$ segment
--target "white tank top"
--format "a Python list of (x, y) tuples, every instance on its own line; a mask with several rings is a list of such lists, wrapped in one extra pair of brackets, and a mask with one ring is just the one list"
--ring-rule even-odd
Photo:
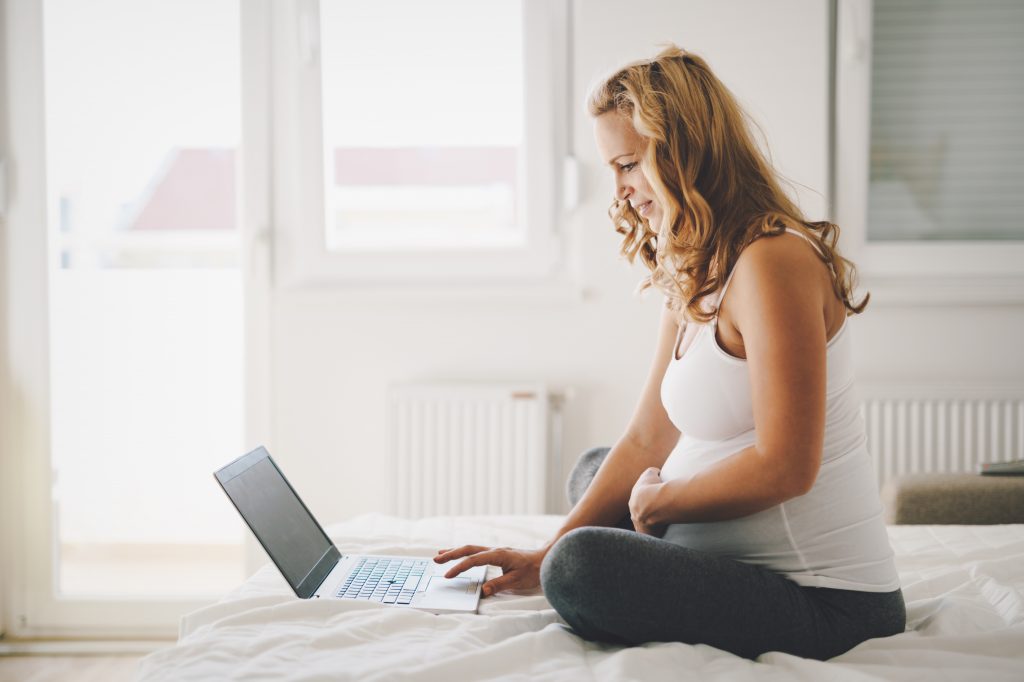
[[(875, 592), (891, 592), (900, 586), (885, 525), (877, 485), (866, 444), (866, 429), (854, 385), (852, 348), (848, 320), (827, 344), (827, 373), (825, 429), (821, 467), (811, 491), (758, 513), (727, 521), (668, 525), (664, 538), (676, 544), (762, 566), (785, 575), (800, 585)], [(717, 315), (710, 323), (702, 325), (681, 358), (672, 358), (661, 384), (661, 397), (668, 416), (683, 435), (660, 472), (664, 481), (689, 476), (755, 443), (752, 398), (746, 360), (729, 355), (716, 343)], [(731, 280), (731, 273), (716, 299), (719, 305)]]

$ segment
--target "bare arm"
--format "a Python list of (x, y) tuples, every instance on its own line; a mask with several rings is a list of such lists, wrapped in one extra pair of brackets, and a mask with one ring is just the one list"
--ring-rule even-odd
[(679, 439), (680, 433), (668, 418), (661, 401), (660, 390), (663, 377), (675, 350), (678, 326), (673, 314), (666, 307), (662, 314), (656, 350), (649, 375), (631, 419), (623, 435), (611, 449), (584, 495), (569, 513), (564, 524), (543, 548), (545, 552), (563, 535), (575, 528), (585, 526), (612, 526), (629, 513), (628, 503), (631, 491), (641, 473), (650, 467), (661, 468)]

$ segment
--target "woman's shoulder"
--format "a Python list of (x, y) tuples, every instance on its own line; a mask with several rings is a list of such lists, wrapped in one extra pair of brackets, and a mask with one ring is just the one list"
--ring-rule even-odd
[(726, 325), (735, 329), (737, 335), (741, 335), (739, 319), (747, 314), (759, 315), (758, 309), (770, 309), (773, 315), (785, 316), (796, 308), (817, 309), (823, 312), (829, 339), (842, 324), (846, 316), (846, 307), (834, 291), (830, 270), (818, 254), (816, 247), (803, 237), (790, 232), (783, 232), (779, 235), (759, 238), (744, 248), (733, 266), (732, 281), (723, 299), (720, 312), (725, 319)]
[(736, 288), (740, 292), (770, 294), (778, 289), (778, 293), (791, 293), (793, 286), (808, 293), (819, 285), (823, 291), (831, 291), (831, 278), (827, 265), (823, 262), (816, 249), (806, 238), (789, 232), (761, 237), (748, 244), (741, 252), (730, 276), (730, 290)]
[(749, 311), (755, 308), (768, 307), (777, 315), (785, 317), (786, 311), (802, 305), (825, 310), (829, 328), (833, 317), (845, 317), (845, 309), (834, 293), (830, 269), (818, 254), (816, 247), (806, 238), (788, 231), (780, 234), (758, 238), (744, 248), (734, 266), (730, 285), (723, 300), (722, 309), (733, 323), (745, 308)]
[(815, 245), (807, 238), (787, 231), (774, 235), (764, 235), (754, 240), (743, 249), (735, 265), (736, 270), (744, 263), (747, 270), (753, 270), (757, 274), (762, 274), (766, 271), (780, 270), (787, 271), (795, 268), (799, 272), (809, 271), (814, 272), (826, 268)]

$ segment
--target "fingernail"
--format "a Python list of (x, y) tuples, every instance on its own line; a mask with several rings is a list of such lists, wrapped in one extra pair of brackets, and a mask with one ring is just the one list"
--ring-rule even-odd
[(489, 587), (484, 587), (482, 591), (483, 591), (484, 595), (489, 596), (491, 593), (491, 588)]

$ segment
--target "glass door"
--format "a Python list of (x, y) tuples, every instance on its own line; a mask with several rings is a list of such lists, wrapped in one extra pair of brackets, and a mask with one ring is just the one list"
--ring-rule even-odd
[(244, 528), (212, 477), (213, 470), (243, 453), (244, 311), (239, 206), (242, 78), (239, 0), (48, 0), (40, 5), (18, 2), (11, 14), (41, 36), (42, 119), (45, 160), (40, 177), (45, 187), (45, 246), (37, 249), (46, 284), (37, 336), (45, 363), (36, 424), (19, 424), (39, 446), (24, 453), (26, 526), (16, 579), (26, 587), (14, 609), (17, 635), (108, 633), (112, 635), (164, 636), (176, 632), (178, 616), (236, 587), (245, 576)]

